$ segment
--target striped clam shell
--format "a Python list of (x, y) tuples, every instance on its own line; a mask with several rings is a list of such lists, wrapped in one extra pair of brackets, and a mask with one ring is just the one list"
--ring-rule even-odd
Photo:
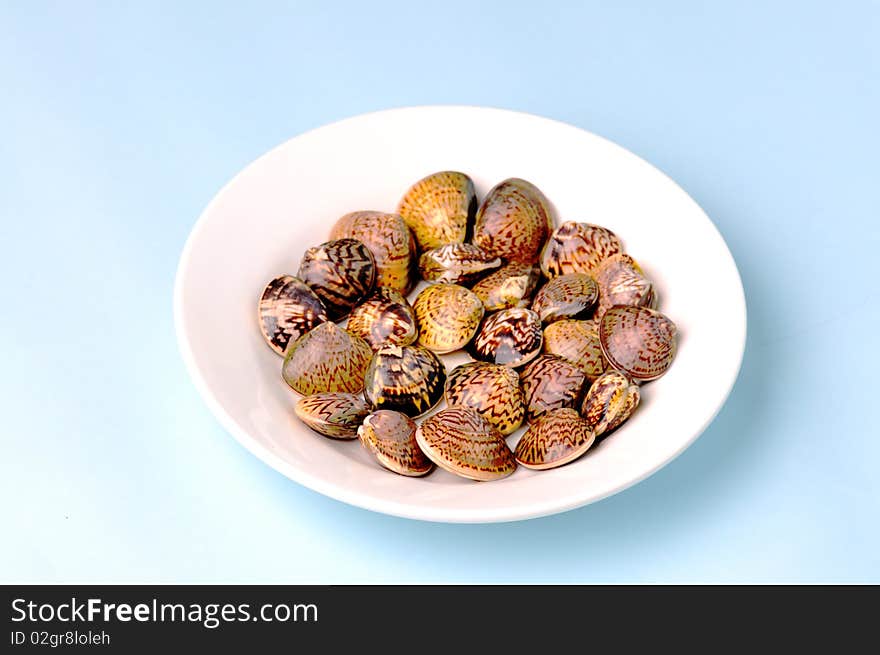
[(412, 417), (421, 415), (428, 411), (441, 399), (446, 379), (445, 367), (434, 353), (420, 346), (385, 346), (374, 353), (366, 371), (364, 380), (364, 393), (367, 400), (377, 409), (389, 409), (398, 411)]
[(518, 367), (530, 361), (540, 353), (543, 341), (543, 336), (540, 319), (536, 313), (528, 309), (520, 308), (511, 308), (494, 313), (487, 317), (467, 351), (474, 359), (507, 366)]
[(374, 257), (377, 272), (376, 285), (387, 287), (406, 293), (412, 288), (416, 281), (417, 256), (415, 238), (400, 215), (374, 211), (359, 211), (343, 215), (331, 229), (330, 239), (354, 238), (365, 244)]
[(370, 411), (363, 397), (351, 393), (339, 392), (325, 392), (304, 397), (297, 401), (294, 408), (296, 416), (311, 429), (325, 436), (338, 439), (352, 439), (357, 437), (359, 426)]
[(376, 459), (383, 467), (401, 475), (413, 477), (423, 476), (431, 471), (434, 466), (433, 462), (424, 455), (415, 439), (416, 423), (404, 414), (391, 410), (377, 410), (366, 417), (356, 433), (360, 442)]
[(472, 291), (479, 297), (487, 311), (493, 311), (515, 307), (527, 307), (529, 299), (534, 292), (540, 278), (540, 271), (536, 265), (512, 262), (493, 272), (473, 286)]
[(355, 239), (345, 238), (330, 241), (308, 249), (304, 255), (299, 268), (298, 277), (308, 284), (322, 301), (331, 320), (340, 320), (373, 290), (376, 278), (376, 268), (373, 255), (365, 244)]
[(480, 481), (496, 480), (510, 475), (516, 468), (514, 457), (504, 438), (486, 419), (473, 409), (459, 406), (454, 406), (443, 410), (423, 421), (416, 431), (416, 440), (423, 452), (439, 467), (458, 476)]
[(582, 402), (588, 382), (584, 373), (578, 366), (560, 357), (553, 355), (542, 355), (526, 366), (520, 376), (527, 416), (531, 420), (550, 410), (562, 408), (578, 408)]
[(546, 413), (531, 424), (516, 446), (515, 457), (517, 462), (527, 468), (542, 470), (558, 467), (576, 460), (589, 450), (595, 440), (595, 436), (586, 421), (582, 419), (576, 410), (569, 408), (560, 408)]
[(416, 182), (404, 195), (398, 207), (398, 212), (412, 231), (421, 250), (427, 250), (447, 244), (464, 242), (472, 229), (477, 203), (473, 180), (463, 173), (455, 171), (442, 171), (430, 175)]
[(635, 260), (626, 253), (620, 253), (605, 259), (596, 271), (596, 281), (599, 287), (600, 299), (596, 314), (597, 319), (612, 305), (652, 306), (655, 300), (655, 295), (653, 285), (645, 276), (641, 268)]
[(475, 222), (473, 242), (488, 252), (507, 261), (526, 263), (535, 263), (538, 259), (538, 254), (553, 228), (552, 212), (549, 201), (534, 184), (520, 178), (511, 178), (501, 182), (491, 189), (477, 212)]
[(475, 410), (491, 423), (503, 435), (509, 435), (519, 428), (525, 416), (523, 397), (517, 372), (510, 367), (482, 362), (472, 362), (457, 366), (448, 374), (444, 396), (448, 406), (458, 405), (468, 407)]
[(424, 252), (419, 259), (419, 270), (421, 276), (425, 281), (467, 284), (477, 279), (486, 272), (500, 267), (502, 262), (500, 258), (490, 255), (479, 247), (469, 243), (452, 243)]
[(328, 319), (325, 309), (317, 295), (300, 279), (287, 275), (282, 275), (269, 282), (262, 292), (258, 307), (259, 325), (264, 338), (269, 346), (279, 355), (283, 355), (289, 343)]
[(532, 310), (536, 312), (544, 323), (550, 323), (564, 318), (573, 319), (585, 319), (590, 317), (598, 301), (599, 291), (597, 283), (590, 275), (582, 273), (572, 273), (558, 276), (548, 281), (537, 293), (532, 303)]
[(639, 404), (640, 398), (640, 390), (638, 385), (633, 383), (624, 375), (617, 371), (611, 371), (602, 375), (593, 383), (585, 397), (581, 410), (582, 415), (593, 431), (597, 438), (612, 431), (629, 418)]
[(346, 330), (364, 339), (374, 351), (385, 345), (409, 345), (417, 339), (418, 331), (415, 313), (403, 295), (390, 287), (378, 287), (369, 298), (353, 309), (348, 319)]
[(364, 389), (364, 375), (373, 352), (367, 343), (359, 337), (348, 332), (334, 323), (329, 321), (319, 325), (295, 341), (288, 347), (282, 368), (282, 377), (291, 388), (304, 395), (335, 391), (358, 393)]
[(419, 344), (437, 353), (448, 353), (462, 348), (471, 340), (478, 329), (484, 313), (483, 305), (479, 298), (463, 286), (453, 284), (439, 283), (427, 287), (420, 292), (413, 303), (413, 307), (419, 327)]
[(623, 251), (623, 247), (618, 237), (608, 229), (597, 225), (569, 221), (563, 223), (552, 233), (544, 246), (540, 256), (540, 264), (543, 274), (548, 278), (571, 273), (582, 273), (593, 274), (601, 262), (609, 256)]
[(671, 364), (675, 356), (677, 328), (673, 322), (663, 314), (650, 308), (630, 306), (615, 306), (608, 309), (599, 320), (599, 334), (601, 347), (610, 365), (628, 376), (637, 383), (653, 380), (663, 375)]
[(591, 382), (607, 371), (612, 369), (604, 355), (600, 344), (598, 332), (598, 323), (595, 319), (587, 320), (570, 320), (566, 319), (554, 322), (544, 328), (543, 350), (544, 354), (551, 354), (560, 356), (575, 364), (583, 370), (587, 378)]

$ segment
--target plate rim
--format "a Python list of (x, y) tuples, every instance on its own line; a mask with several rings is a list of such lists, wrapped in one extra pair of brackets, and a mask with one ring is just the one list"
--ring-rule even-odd
[[(742, 369), (747, 339), (748, 311), (741, 274), (729, 246), (718, 228), (707, 213), (685, 189), (661, 169), (620, 144), (577, 125), (531, 113), (490, 106), (451, 104), (433, 104), (394, 107), (353, 115), (318, 126), (294, 135), (266, 151), (242, 167), (214, 193), (191, 228), (181, 252), (175, 274), (173, 293), (173, 320), (178, 347), (186, 369), (197, 391), (216, 420), (245, 449), (269, 467), (310, 490), (359, 508), (408, 519), (447, 523), (499, 523), (526, 520), (565, 512), (594, 503), (619, 493), (643, 481), (675, 460), (699, 438), (712, 423), (726, 404)], [(500, 508), (454, 508), (412, 505), (365, 495), (325, 481), (292, 464), (262, 445), (223, 407), (197, 365), (184, 322), (184, 286), (193, 248), (211, 213), (237, 181), (259, 162), (298, 139), (350, 122), (381, 114), (439, 111), (443, 110), (495, 112), (547, 123), (585, 133), (607, 144), (652, 169), (681, 191), (703, 215), (723, 246), (736, 274), (738, 294), (730, 302), (736, 302), (741, 318), (738, 325), (737, 364), (726, 382), (726, 389), (713, 413), (676, 451), (646, 471), (602, 492), (582, 495), (571, 494), (561, 499), (551, 499), (514, 507)]]

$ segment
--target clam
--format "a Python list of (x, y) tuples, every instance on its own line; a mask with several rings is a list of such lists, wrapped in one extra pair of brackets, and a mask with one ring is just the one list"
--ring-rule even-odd
[(586, 395), (581, 409), (581, 413), (597, 438), (612, 431), (626, 420), (634, 411), (640, 402), (640, 393), (639, 386), (631, 381), (624, 375), (617, 371), (610, 371), (597, 378), (592, 385)]
[(466, 284), (475, 280), (486, 272), (501, 267), (501, 259), (490, 255), (477, 246), (465, 243), (452, 243), (424, 252), (419, 259), (419, 270), (422, 278), (427, 281)]
[(545, 354), (558, 355), (580, 367), (591, 382), (611, 368), (601, 349), (598, 332), (598, 324), (596, 320), (565, 320), (555, 321), (544, 329), (543, 350)]
[(423, 421), (416, 431), (416, 440), (423, 452), (438, 466), (456, 475), (479, 481), (496, 480), (510, 475), (516, 468), (514, 457), (504, 438), (486, 419), (473, 409), (459, 406), (454, 406), (443, 410)]
[(346, 330), (363, 338), (374, 351), (385, 345), (409, 345), (417, 340), (418, 332), (415, 314), (405, 297), (399, 292), (389, 287), (378, 287), (369, 298), (353, 309), (348, 319)]
[(516, 446), (515, 458), (518, 463), (528, 468), (542, 470), (561, 466), (579, 458), (594, 444), (595, 436), (586, 421), (582, 419), (576, 410), (569, 408), (561, 408), (547, 412), (531, 424)]
[(541, 355), (522, 370), (520, 377), (527, 416), (531, 420), (550, 410), (562, 408), (579, 408), (584, 396), (588, 382), (584, 373), (578, 366), (560, 357), (553, 355)]
[(540, 318), (534, 311), (522, 308), (510, 308), (494, 313), (485, 319), (468, 351), (474, 359), (514, 367), (520, 366), (530, 361), (540, 353), (543, 337)]
[(415, 239), (403, 219), (399, 215), (375, 211), (359, 211), (343, 215), (331, 229), (330, 239), (354, 238), (365, 244), (374, 257), (377, 272), (376, 285), (388, 287), (406, 293), (412, 288), (416, 280), (417, 253)]
[(351, 393), (339, 392), (325, 392), (302, 397), (295, 405), (294, 410), (297, 417), (311, 429), (325, 436), (338, 439), (352, 439), (357, 437), (359, 426), (369, 412), (369, 408), (362, 397)]
[(542, 246), (553, 228), (552, 211), (548, 200), (536, 186), (525, 180), (511, 177), (492, 188), (477, 212), (473, 239), (474, 243), (493, 255), (497, 255), (507, 261), (526, 263), (535, 263)]
[(491, 423), (502, 435), (509, 435), (521, 425), (525, 415), (522, 392), (520, 388), (518, 374), (510, 367), (482, 362), (472, 362), (457, 366), (449, 374), (446, 382), (445, 399), (448, 406), (461, 405), (475, 410)]
[(428, 250), (447, 244), (464, 242), (471, 231), (477, 206), (474, 184), (466, 174), (454, 171), (442, 171), (428, 176), (414, 184), (406, 193), (399, 204), (398, 212), (414, 234), (420, 250)]
[(599, 287), (600, 297), (599, 306), (596, 312), (596, 318), (600, 317), (605, 310), (614, 305), (650, 306), (654, 303), (655, 297), (653, 285), (644, 275), (643, 271), (634, 259), (625, 253), (619, 253), (604, 260), (596, 271), (596, 281)]
[(413, 306), (419, 328), (419, 344), (437, 353), (445, 353), (454, 351), (463, 347), (472, 339), (478, 328), (484, 313), (483, 305), (479, 298), (463, 286), (453, 284), (442, 283), (429, 286), (422, 290), (414, 301)]
[(480, 298), (487, 311), (494, 311), (514, 307), (526, 307), (529, 299), (534, 291), (540, 278), (540, 271), (535, 265), (512, 262), (491, 273), (472, 287), (472, 291)]
[(670, 365), (675, 355), (677, 329), (674, 323), (662, 313), (646, 307), (626, 306), (613, 306), (606, 311), (599, 320), (599, 333), (601, 348), (610, 365), (617, 370), (625, 374), (636, 382), (643, 382), (653, 380), (663, 375)]
[(385, 346), (374, 353), (364, 376), (364, 395), (374, 408), (395, 410), (413, 417), (423, 414), (433, 407), (442, 397), (446, 378), (445, 367), (434, 353), (420, 346)]
[(569, 221), (563, 223), (552, 233), (544, 246), (540, 256), (540, 266), (543, 273), (548, 278), (571, 273), (582, 273), (593, 274), (603, 260), (610, 256), (623, 251), (623, 247), (618, 237), (608, 229), (597, 225)]
[(433, 469), (433, 462), (424, 455), (415, 439), (416, 423), (404, 414), (391, 410), (377, 410), (366, 417), (357, 431), (357, 435), (363, 445), (377, 460), (384, 467), (398, 474), (414, 477), (423, 476)]
[(544, 323), (549, 323), (562, 319), (584, 319), (590, 317), (599, 297), (599, 290), (595, 281), (590, 275), (582, 273), (572, 273), (558, 276), (547, 282), (537, 293), (532, 303), (532, 310), (536, 312)]
[(367, 343), (359, 337), (348, 332), (334, 323), (329, 321), (319, 325), (288, 346), (282, 368), (282, 377), (291, 388), (304, 395), (335, 391), (357, 393), (364, 389), (364, 375), (373, 352)]
[(376, 268), (374, 258), (368, 247), (359, 240), (346, 238), (326, 242), (318, 246), (308, 249), (304, 255), (299, 268), (298, 277), (308, 284), (322, 301), (331, 320), (340, 320), (373, 290), (376, 278)]
[(262, 292), (258, 308), (260, 329), (268, 345), (279, 355), (283, 355), (289, 343), (295, 340), (319, 324), (328, 320), (324, 306), (311, 288), (300, 279), (287, 275), (282, 275), (269, 282)]

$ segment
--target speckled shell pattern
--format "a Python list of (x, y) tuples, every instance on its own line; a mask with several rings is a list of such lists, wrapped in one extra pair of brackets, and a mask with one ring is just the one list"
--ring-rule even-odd
[(455, 406), (443, 410), (423, 421), (416, 431), (416, 439), (423, 452), (437, 465), (447, 471), (466, 478), (482, 481), (496, 480), (510, 475), (516, 468), (516, 463), (512, 452), (502, 436), (489, 422), (473, 409)]
[(502, 263), (501, 259), (489, 254), (477, 246), (465, 243), (452, 243), (423, 253), (419, 260), (419, 269), (422, 279), (431, 282), (440, 282), (464, 284), (468, 284), (476, 280), (488, 271), (499, 268)]
[(479, 298), (465, 287), (453, 284), (439, 283), (427, 287), (420, 292), (413, 303), (413, 307), (419, 327), (419, 344), (437, 353), (448, 353), (462, 348), (470, 342), (479, 327), (485, 310)]
[(645, 382), (656, 379), (664, 374), (673, 361), (677, 346), (676, 340), (677, 328), (670, 319), (658, 311), (645, 307), (623, 306), (615, 306), (608, 309), (599, 320), (599, 334), (602, 350), (610, 365), (636, 382)]
[(348, 319), (346, 330), (364, 339), (374, 351), (385, 345), (408, 345), (414, 343), (418, 337), (417, 322), (414, 311), (401, 293), (389, 287), (378, 287), (369, 298), (353, 309)]
[(517, 372), (509, 367), (482, 362), (472, 362), (457, 366), (449, 374), (446, 382), (445, 399), (448, 406), (460, 405), (474, 409), (486, 419), (504, 436), (511, 434), (521, 425), (525, 415), (523, 397)]
[(491, 189), (476, 214), (473, 242), (491, 254), (499, 256), (508, 262), (537, 263), (539, 251), (553, 228), (553, 217), (550, 203), (538, 187), (528, 181), (517, 178), (511, 178), (501, 182)]
[(416, 477), (427, 475), (434, 467), (434, 463), (423, 454), (415, 439), (416, 423), (404, 414), (391, 410), (377, 410), (366, 417), (357, 431), (357, 435), (365, 449), (372, 454), (381, 465), (392, 472), (405, 476)]
[(540, 319), (536, 313), (528, 309), (520, 308), (512, 308), (497, 312), (487, 317), (468, 350), (469, 354), (477, 360), (514, 367), (522, 366), (539, 355), (543, 341), (543, 335)]
[(264, 338), (269, 346), (279, 355), (283, 355), (289, 343), (295, 340), (318, 325), (328, 320), (326, 311), (318, 296), (300, 279), (287, 275), (281, 275), (268, 283), (262, 292), (258, 307), (259, 325)]
[(579, 367), (560, 357), (552, 355), (542, 355), (525, 367), (520, 376), (527, 416), (530, 421), (548, 411), (565, 407), (579, 409), (589, 383), (584, 373)]
[(331, 438), (340, 439), (353, 439), (357, 437), (359, 427), (369, 412), (367, 404), (361, 396), (349, 393), (339, 392), (325, 392), (304, 397), (297, 401), (294, 407), (295, 415), (311, 429), (318, 433)]
[(600, 317), (608, 307), (616, 305), (650, 306), (654, 303), (655, 296), (652, 283), (646, 278), (641, 268), (632, 257), (624, 253), (620, 253), (605, 259), (596, 271), (596, 280), (599, 288), (600, 296), (599, 305), (596, 312), (596, 318)]
[(586, 453), (594, 443), (595, 437), (589, 426), (573, 408), (561, 408), (546, 413), (531, 424), (516, 446), (515, 457), (517, 462), (527, 468), (542, 470), (561, 466), (577, 459)]
[(282, 377), (291, 388), (304, 395), (335, 391), (358, 393), (364, 389), (364, 375), (373, 353), (368, 344), (362, 339), (348, 332), (334, 323), (329, 321), (321, 324), (292, 343), (288, 348), (282, 368)]
[(597, 438), (603, 437), (615, 429), (630, 417), (640, 402), (640, 389), (638, 385), (632, 382), (624, 375), (617, 371), (611, 371), (599, 377), (592, 385), (586, 395), (581, 409), (581, 413)]
[(471, 233), (477, 206), (476, 196), (473, 182), (469, 176), (455, 171), (442, 171), (430, 175), (415, 183), (404, 195), (398, 207), (398, 212), (413, 232), (419, 248), (424, 251), (439, 247), (446, 244), (464, 242)]
[(598, 333), (598, 324), (596, 320), (582, 320), (564, 319), (550, 324), (544, 328), (543, 353), (560, 356), (575, 364), (584, 371), (589, 381), (593, 381), (611, 368), (602, 351)]
[(303, 256), (297, 276), (310, 286), (323, 303), (331, 320), (337, 321), (347, 316), (351, 309), (372, 292), (376, 279), (376, 265), (372, 254), (367, 246), (359, 240), (346, 238), (326, 242), (318, 246), (308, 249)]
[(364, 243), (371, 252), (375, 261), (377, 274), (376, 281), (377, 286), (383, 286), (407, 293), (415, 283), (417, 276), (417, 255), (415, 238), (400, 215), (374, 211), (357, 211), (342, 216), (331, 229), (330, 239), (354, 238)]
[(479, 297), (487, 311), (495, 311), (515, 307), (527, 307), (540, 279), (540, 271), (537, 266), (530, 264), (524, 264), (513, 262), (491, 273), (473, 286), (472, 291)]
[(446, 378), (445, 367), (436, 355), (425, 348), (418, 346), (386, 346), (375, 352), (365, 373), (364, 392), (366, 398), (374, 408), (399, 411), (411, 417), (420, 416), (432, 408), (442, 397)]
[(599, 295), (598, 285), (590, 275), (582, 273), (571, 273), (556, 277), (548, 281), (536, 294), (531, 307), (539, 316), (545, 324), (562, 319), (585, 319), (590, 317), (597, 303)]
[(609, 256), (623, 251), (623, 245), (617, 236), (606, 228), (597, 225), (569, 221), (561, 224), (550, 236), (543, 248), (540, 257), (541, 272), (548, 278), (571, 273), (581, 273), (594, 274), (600, 263)]

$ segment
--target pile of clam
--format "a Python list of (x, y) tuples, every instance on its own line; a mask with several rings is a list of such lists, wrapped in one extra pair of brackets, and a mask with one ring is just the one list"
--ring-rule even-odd
[[(300, 396), (294, 407), (296, 417), (317, 433), (335, 439), (359, 440), (381, 466), (404, 476), (423, 476), (437, 466), (463, 478), (488, 481), (508, 476), (520, 465), (534, 470), (558, 467), (577, 459), (628, 419), (640, 403), (640, 385), (664, 375), (676, 351), (676, 325), (658, 310), (655, 288), (612, 230), (588, 223), (564, 222), (556, 228), (548, 198), (534, 185), (516, 177), (499, 182), (479, 204), (472, 179), (460, 172), (443, 171), (419, 180), (404, 194), (395, 213), (362, 210), (340, 217), (324, 242), (305, 251), (295, 276), (282, 274), (267, 284), (259, 301), (259, 326), (270, 348), (283, 357), (282, 378)], [(440, 355), (463, 351), (473, 360), (448, 370)], [(526, 427), (513, 448), (507, 441)]]

